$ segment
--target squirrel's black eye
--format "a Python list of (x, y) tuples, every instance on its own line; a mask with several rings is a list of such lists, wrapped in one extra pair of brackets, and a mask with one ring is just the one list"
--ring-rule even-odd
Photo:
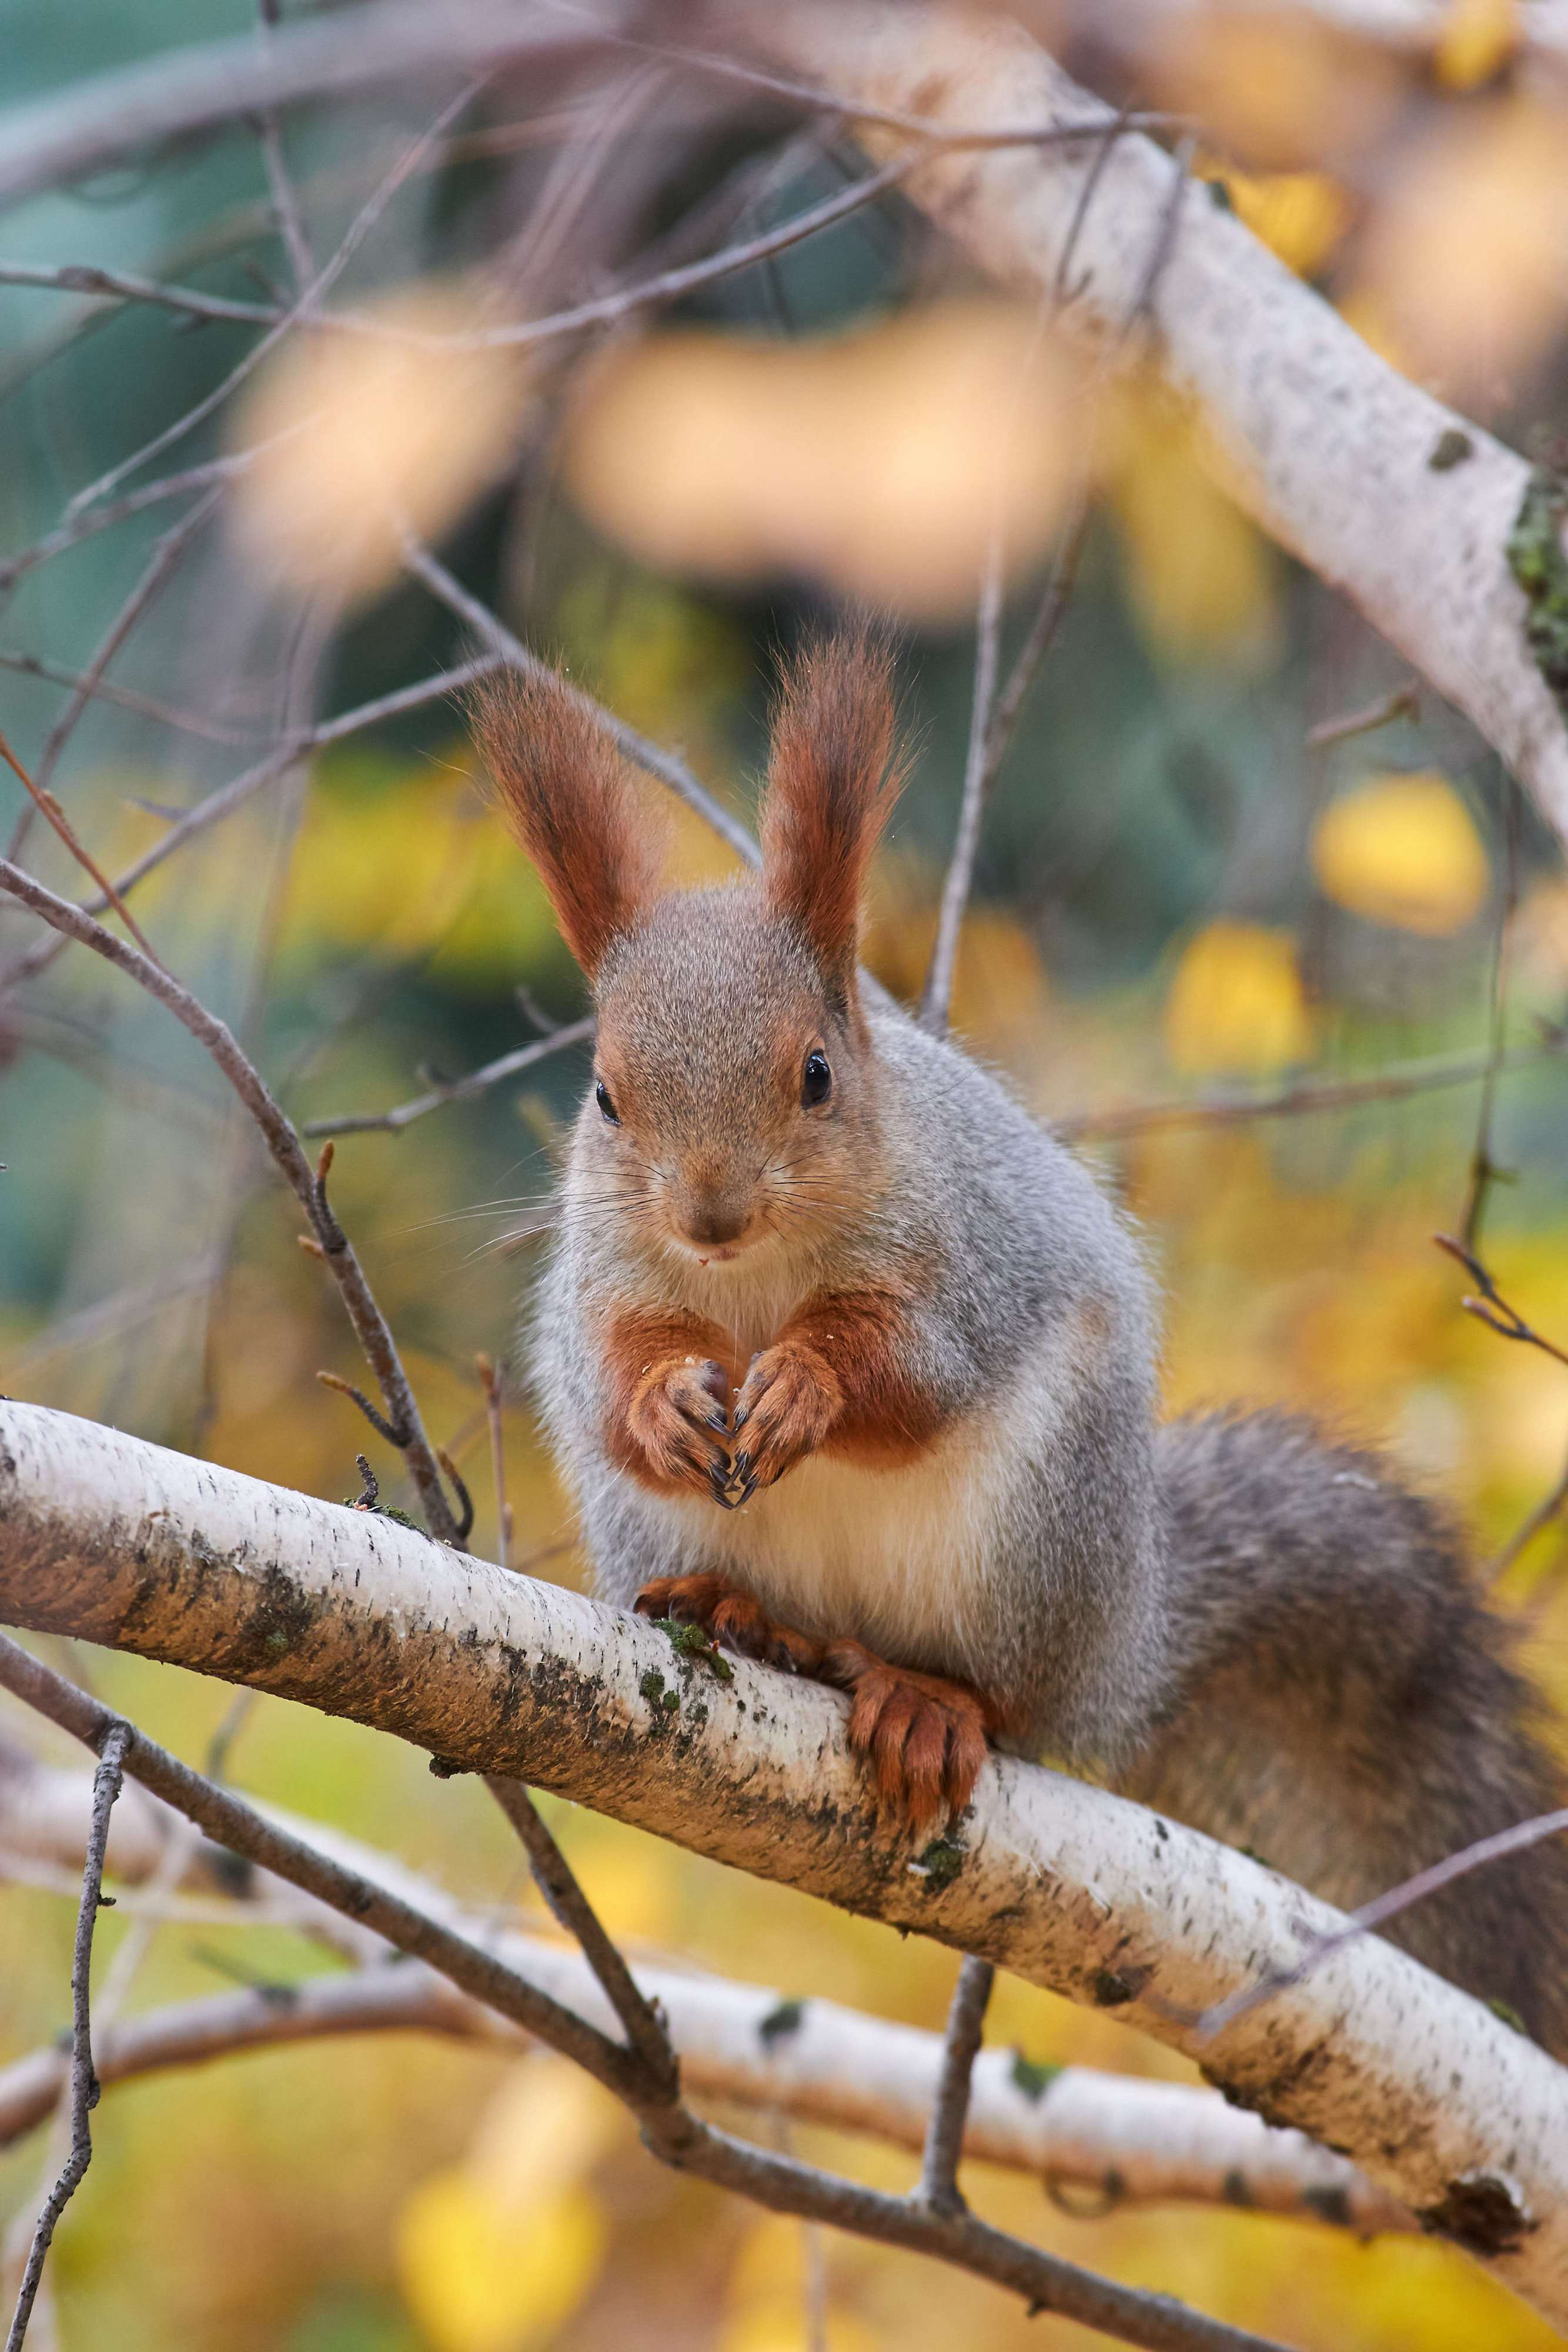
[(620, 1122), (612, 1097), (602, 1079), (596, 1082), (595, 1099), (603, 1118), (607, 1123), (618, 1126)]
[(807, 1055), (802, 1075), (801, 1094), (802, 1106), (810, 1108), (821, 1105), (828, 1099), (831, 1090), (831, 1073), (825, 1055), (819, 1050), (814, 1049)]

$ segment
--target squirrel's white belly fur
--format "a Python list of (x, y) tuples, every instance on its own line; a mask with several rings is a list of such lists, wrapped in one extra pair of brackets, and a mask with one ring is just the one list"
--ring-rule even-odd
[(824, 1640), (853, 1635), (873, 1649), (913, 1658), (929, 1650), (978, 1670), (993, 1638), (990, 1564), (997, 1555), (1000, 1530), (1016, 1499), (1019, 1461), (1035, 1459), (1060, 1411), (1067, 1369), (1058, 1346), (1048, 1343), (1020, 1368), (1003, 1402), (954, 1422), (913, 1463), (893, 1466), (869, 1466), (821, 1453), (798, 1464), (778, 1484), (729, 1514), (697, 1497), (660, 1497), (654, 1509), (678, 1526), (682, 1549), (727, 1570), (775, 1616)]

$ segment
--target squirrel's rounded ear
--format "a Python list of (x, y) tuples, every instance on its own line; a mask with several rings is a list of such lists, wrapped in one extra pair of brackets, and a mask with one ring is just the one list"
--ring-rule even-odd
[(540, 872), (566, 943), (591, 982), (611, 943), (634, 926), (659, 893), (664, 832), (601, 722), (559, 674), (543, 669), (529, 676), (507, 670), (485, 679), (470, 693), (469, 707), (475, 735), (508, 824)]
[(799, 929), (813, 950), (827, 984), (847, 1001), (854, 994), (864, 878), (869, 861), (904, 779), (896, 751), (893, 653), (885, 635), (864, 625), (834, 637), (812, 642), (784, 670), (773, 720), (771, 758), (761, 820), (764, 886), (770, 907)]

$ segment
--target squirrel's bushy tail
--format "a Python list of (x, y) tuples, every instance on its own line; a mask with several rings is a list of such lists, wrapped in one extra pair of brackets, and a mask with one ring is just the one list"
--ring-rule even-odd
[[(1542, 1735), (1540, 1701), (1512, 1662), (1511, 1630), (1480, 1599), (1458, 1532), (1430, 1503), (1399, 1487), (1375, 1456), (1326, 1440), (1308, 1424), (1280, 1414), (1183, 1419), (1159, 1431), (1156, 1455), (1168, 1527), (1177, 1696), (1135, 1767), (1116, 1782), (1124, 1792), (1255, 1853), (1334, 1904), (1350, 1908), (1479, 1838), (1563, 1805), (1564, 1776)], [(1557, 1836), (1520, 1855), (1485, 1865), (1390, 1923), (1385, 1933), (1456, 1984), (1515, 2013), (1533, 2037), (1568, 2060), (1568, 1840)]]

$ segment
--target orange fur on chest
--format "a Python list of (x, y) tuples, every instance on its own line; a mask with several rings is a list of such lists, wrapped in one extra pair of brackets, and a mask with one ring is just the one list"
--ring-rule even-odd
[(914, 1344), (906, 1312), (894, 1296), (878, 1292), (857, 1292), (831, 1297), (793, 1319), (780, 1341), (814, 1353), (829, 1366), (841, 1394), (840, 1409), (821, 1449), (824, 1454), (868, 1466), (898, 1467), (916, 1459), (939, 1434), (948, 1417), (937, 1401), (917, 1381), (913, 1366)]

